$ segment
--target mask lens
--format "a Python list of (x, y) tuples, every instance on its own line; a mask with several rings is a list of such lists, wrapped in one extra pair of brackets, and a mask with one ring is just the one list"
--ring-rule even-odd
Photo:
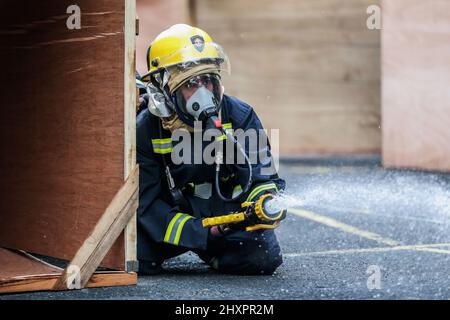
[[(186, 106), (187, 102), (186, 99), (187, 99), (196, 93), (198, 89), (202, 87), (207, 89), (211, 92), (214, 97), (214, 103), (218, 109), (222, 98), (222, 88), (219, 76), (214, 74), (204, 74), (202, 75), (195, 76), (185, 82), (180, 88), (175, 91), (175, 97), (177, 106), (182, 113), (183, 113), (185, 117), (191, 120), (196, 120), (196, 116), (192, 112), (188, 111)], [(188, 93), (188, 96), (185, 95)]]
[(200, 76), (196, 76), (188, 80), (182, 87), (186, 89), (196, 89), (201, 86), (207, 87), (208, 88), (212, 83), (212, 81), (211, 76), (207, 75), (202, 75)]

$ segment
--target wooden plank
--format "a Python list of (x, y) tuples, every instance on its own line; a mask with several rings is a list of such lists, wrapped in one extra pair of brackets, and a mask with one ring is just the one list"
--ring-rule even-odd
[[(52, 291), (60, 276), (58, 275), (42, 275), (13, 279), (7, 282), (0, 282), (0, 294), (5, 293), (13, 293), (39, 291)], [(85, 288), (93, 288), (111, 286), (120, 286), (135, 285), (137, 282), (137, 273), (117, 272), (110, 272), (106, 273), (94, 273)]]
[(416, 0), (399, 0), (397, 1), (383, 1), (382, 64), (383, 80), (382, 101), (383, 123), (383, 162), (385, 166), (392, 167), (450, 171), (450, 68), (449, 60), (450, 52), (450, 2), (443, 0), (420, 1)]
[(70, 274), (69, 270), (75, 270), (74, 267), (79, 271), (81, 289), (85, 286), (111, 247), (125, 227), (137, 209), (138, 204), (139, 186), (139, 169), (137, 164), (122, 187), (113, 199), (103, 215), (91, 233), (63, 273), (60, 279), (55, 285), (54, 290), (64, 290), (69, 287), (67, 283)]
[[(69, 30), (66, 25), (67, 7), (75, 3), (69, 0), (23, 1), (4, 0), (0, 2), (0, 31), (2, 39), (0, 46), (0, 82), (2, 90), (0, 97), (0, 175), (2, 179), (0, 189), (3, 199), (0, 203), (0, 245), (70, 260), (81, 246), (121, 185), (124, 179), (124, 16), (124, 0), (85, 0), (78, 2), (81, 10), (81, 29)], [(121, 236), (101, 265), (116, 269), (124, 269), (124, 240)]]
[[(124, 68), (125, 72), (124, 81), (124, 117), (125, 131), (124, 178), (125, 180), (136, 162), (136, 84), (135, 80), (136, 62), (136, 0), (125, 0), (125, 55)], [(125, 228), (125, 261), (126, 271), (137, 271), (137, 236), (136, 215), (135, 213)]]
[(369, 5), (377, 4), (381, 1), (361, 0), (342, 1), (338, 0), (288, 0), (281, 3), (269, 0), (254, 1), (248, 0), (215, 1), (197, 0), (195, 8), (197, 25), (210, 33), (214, 40), (223, 46), (231, 61), (231, 77), (224, 77), (226, 92), (245, 101), (254, 107), (266, 128), (280, 129), (280, 151), (282, 155), (331, 154), (354, 154), (379, 153), (381, 148), (380, 111), (380, 31), (369, 31), (366, 26), (367, 15), (366, 10)]

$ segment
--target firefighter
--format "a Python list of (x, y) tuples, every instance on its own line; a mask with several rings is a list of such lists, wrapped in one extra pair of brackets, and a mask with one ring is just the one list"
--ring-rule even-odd
[[(203, 30), (183, 24), (176, 24), (155, 37), (147, 52), (148, 72), (141, 77), (147, 87), (146, 102), (148, 106), (137, 115), (137, 161), (140, 167), (140, 197), (137, 215), (139, 275), (157, 274), (162, 270), (161, 265), (165, 260), (189, 251), (196, 253), (204, 262), (220, 272), (238, 274), (272, 274), (282, 263), (281, 250), (274, 231), (270, 225), (248, 229), (252, 222), (222, 225), (205, 228), (202, 223), (203, 219), (241, 211), (243, 203), (251, 203), (267, 193), (275, 194), (285, 189), (285, 181), (280, 179), (275, 171), (268, 174), (264, 169), (268, 166), (267, 161), (257, 160), (249, 165), (249, 154), (265, 151), (271, 161), (270, 145), (258, 146), (261, 150), (251, 150), (248, 145), (234, 151), (245, 153), (246, 163), (227, 164), (186, 161), (180, 163), (174, 160), (174, 150), (178, 145), (172, 135), (180, 130), (192, 137), (208, 128), (220, 129), (229, 134), (237, 129), (257, 131), (263, 127), (254, 110), (247, 104), (236, 98), (224, 94), (221, 76), (230, 70), (228, 58), (221, 47)], [(195, 159), (195, 153), (184, 150), (183, 158)], [(234, 144), (229, 135), (224, 135), (226, 143)], [(207, 144), (202, 142), (201, 152)]]

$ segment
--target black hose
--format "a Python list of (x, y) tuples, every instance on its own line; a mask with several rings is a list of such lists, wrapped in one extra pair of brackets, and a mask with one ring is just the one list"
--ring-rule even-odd
[[(223, 159), (223, 154), (220, 150), (216, 156), (216, 165), (215, 182), (215, 186), (218, 194), (221, 199), (226, 202), (230, 202), (234, 201), (239, 198), (241, 194), (234, 196), (236, 197), (227, 198), (221, 194), (219, 181), (220, 177), (220, 166)], [(245, 187), (242, 192), (243, 195), (250, 189), (252, 181), (252, 166), (248, 157), (245, 151), (235, 137), (230, 134), (225, 132), (227, 139), (231, 139), (237, 145), (238, 149), (244, 157), (248, 165), (249, 171), (249, 175), (247, 183)]]

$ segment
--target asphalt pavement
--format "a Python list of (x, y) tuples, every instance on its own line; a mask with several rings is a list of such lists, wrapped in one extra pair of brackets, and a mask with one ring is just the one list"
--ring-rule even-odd
[(324, 161), (291, 161), (280, 166), (280, 175), (287, 180), (287, 203), (293, 206), (287, 218), (276, 231), (283, 251), (284, 262), (273, 276), (236, 276), (219, 274), (212, 270), (193, 254), (188, 253), (166, 262), (162, 275), (139, 277), (137, 286), (88, 289), (66, 292), (43, 292), (3, 295), (0, 299), (213, 299), (450, 299), (450, 175), (413, 171), (381, 169), (377, 161), (366, 161)]

